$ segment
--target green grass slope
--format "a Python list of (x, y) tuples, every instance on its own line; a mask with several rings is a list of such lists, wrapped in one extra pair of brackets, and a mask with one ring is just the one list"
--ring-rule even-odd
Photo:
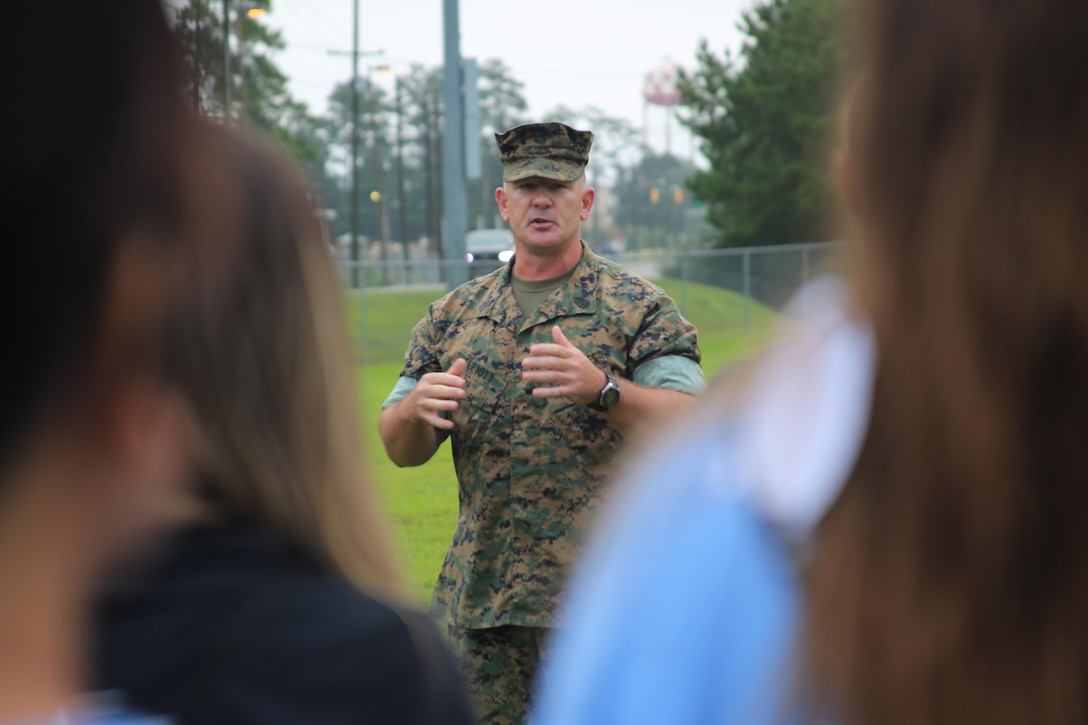
[[(709, 377), (724, 366), (757, 348), (765, 338), (766, 332), (776, 316), (774, 312), (756, 301), (748, 302), (738, 293), (702, 284), (666, 279), (656, 281), (677, 302), (684, 314), (699, 330), (700, 343), (704, 353), (704, 370)], [(429, 304), (444, 294), (440, 287), (430, 289), (403, 291), (374, 290), (364, 295), (358, 292), (346, 293), (347, 320), (359, 362), (369, 365), (401, 364), (414, 325), (425, 315)]]

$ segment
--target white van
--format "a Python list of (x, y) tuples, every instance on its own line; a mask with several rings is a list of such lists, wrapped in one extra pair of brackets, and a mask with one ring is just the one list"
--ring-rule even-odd
[(515, 244), (513, 233), (506, 229), (480, 229), (469, 231), (466, 236), (466, 260), (471, 264), (478, 261), (496, 260), (502, 263), (508, 262), (514, 256)]

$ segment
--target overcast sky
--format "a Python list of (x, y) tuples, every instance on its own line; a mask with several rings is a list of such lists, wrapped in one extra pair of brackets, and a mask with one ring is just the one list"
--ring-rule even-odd
[[(461, 51), (464, 57), (501, 58), (524, 83), (532, 119), (545, 120), (542, 115), (560, 103), (574, 109), (593, 104), (642, 128), (644, 115), (642, 88), (646, 73), (667, 61), (692, 68), (699, 39), (706, 38), (718, 54), (728, 47), (736, 52), (742, 39), (736, 29), (742, 11), (753, 4), (752, 0), (551, 0), (547, 2), (460, 0)], [(288, 46), (277, 58), (280, 66), (290, 79), (292, 92), (318, 114), (325, 110), (327, 97), (335, 84), (351, 78), (350, 56), (329, 56), (329, 49), (349, 50), (352, 46), (352, 0), (274, 0), (272, 11), (262, 21), (282, 29)], [(415, 62), (430, 66), (441, 64), (443, 57), (443, 0), (360, 0), (360, 49), (382, 49), (385, 55), (360, 59), (360, 74), (369, 65), (389, 63), (395, 73)], [(657, 151), (665, 147), (666, 111), (660, 107), (649, 108), (648, 139)], [(689, 136), (672, 121), (672, 152), (686, 156), (693, 152)], [(392, 86), (392, 74), (376, 75), (377, 82)]]

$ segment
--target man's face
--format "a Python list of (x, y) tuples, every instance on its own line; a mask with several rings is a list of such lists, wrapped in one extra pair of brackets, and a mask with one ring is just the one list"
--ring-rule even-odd
[(505, 184), (495, 192), (502, 219), (509, 223), (519, 249), (538, 256), (550, 256), (560, 253), (579, 241), (580, 222), (588, 218), (594, 199), (594, 189), (586, 187), (584, 177), (571, 183), (536, 177)]

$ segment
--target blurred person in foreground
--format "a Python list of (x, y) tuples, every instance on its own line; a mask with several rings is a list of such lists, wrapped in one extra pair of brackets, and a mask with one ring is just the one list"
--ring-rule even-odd
[(852, 273), (843, 285), (826, 279), (804, 292), (804, 313), (739, 387), (709, 395), (697, 420), (650, 455), (629, 476), (630, 495), (599, 537), (572, 587), (568, 613), (572, 626), (557, 640), (535, 720), (538, 724), (843, 722), (865, 725), (1071, 723), (1088, 719), (1088, 550), (1082, 518), (1088, 507), (1088, 203), (1088, 64), (1079, 61), (1088, 37), (1088, 6), (1079, 0), (871, 0), (858, 3), (866, 72), (855, 97), (843, 186), (861, 231)]
[(185, 411), (159, 364), (162, 327), (173, 301), (174, 276), (185, 246), (191, 121), (179, 98), (174, 47), (161, 7), (152, 0), (113, 0), (105, 4), (60, 0), (6, 4), (0, 30), (0, 132), (6, 141), (0, 185), (0, 214), (6, 230), (0, 284), (4, 347), (0, 362), (0, 679), (0, 723), (136, 723), (146, 719), (114, 711), (96, 698), (75, 695), (87, 691), (86, 621), (93, 591), (118, 556), (142, 542), (160, 500), (177, 484)]
[(225, 296), (208, 293), (205, 269), (193, 269), (191, 298), (171, 329), (169, 359), (193, 413), (187, 483), (163, 514), (178, 529), (164, 547), (135, 562), (113, 583), (98, 612), (96, 676), (101, 689), (120, 688), (142, 710), (171, 716), (177, 723), (386, 723), (456, 725), (473, 722), (456, 667), (432, 621), (401, 606), (400, 579), (388, 531), (365, 469), (357, 420), (352, 365), (337, 278), (299, 174), (267, 146), (240, 133), (221, 130), (210, 149), (242, 192), (243, 204), (229, 254)]
[(632, 429), (688, 407), (703, 383), (695, 328), (681, 316), (674, 302), (656, 286), (593, 254), (579, 237), (580, 225), (590, 214), (595, 194), (584, 178), (593, 134), (558, 123), (527, 124), (496, 135), (504, 168), (504, 184), (495, 191), (499, 210), (515, 236), (516, 256), (501, 269), (463, 285), (434, 303), (414, 330), (401, 377), (383, 407), (378, 426), (389, 457), (400, 467), (425, 464), (449, 436), (459, 485), (460, 510), (457, 528), (435, 588), (432, 611), (449, 625), (450, 641), (460, 658), (481, 718), (490, 724), (523, 722), (544, 639), (556, 622), (556, 608), (584, 534), (603, 496), (616, 452)]

